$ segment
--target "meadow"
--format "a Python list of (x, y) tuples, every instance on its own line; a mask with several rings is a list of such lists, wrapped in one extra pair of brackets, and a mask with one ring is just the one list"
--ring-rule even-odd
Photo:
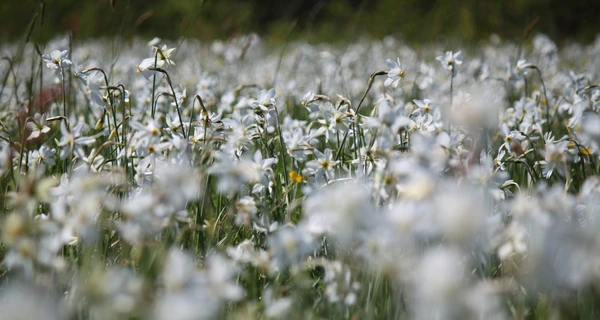
[(0, 231), (0, 319), (595, 319), (600, 317), (600, 165), (598, 155), (600, 139), (600, 38), (588, 45), (570, 44), (560, 48), (542, 33), (518, 44), (495, 37), (468, 48), (448, 47), (433, 43), (413, 48), (393, 37), (375, 40), (359, 40), (344, 46), (293, 41), (273, 46), (254, 34), (214, 42), (134, 39), (128, 42), (90, 40), (73, 43), (65, 36), (41, 45), (24, 42), (0, 45)]

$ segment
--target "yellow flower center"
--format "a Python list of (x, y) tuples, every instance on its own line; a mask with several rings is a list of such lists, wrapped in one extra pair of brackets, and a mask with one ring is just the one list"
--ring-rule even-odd
[(592, 153), (592, 149), (590, 148), (581, 148), (580, 150), (580, 154), (584, 156), (588, 156)]

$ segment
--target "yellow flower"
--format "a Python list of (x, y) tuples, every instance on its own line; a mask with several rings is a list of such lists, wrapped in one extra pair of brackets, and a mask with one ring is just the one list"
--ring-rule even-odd
[(295, 171), (291, 171), (289, 174), (290, 179), (295, 183), (301, 183), (303, 181), (303, 177)]

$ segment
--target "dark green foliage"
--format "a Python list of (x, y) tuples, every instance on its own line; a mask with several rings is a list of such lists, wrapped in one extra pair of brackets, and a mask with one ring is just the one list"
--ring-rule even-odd
[[(380, 37), (391, 34), (402, 37), (411, 42), (429, 42), (452, 38), (470, 41), (484, 39), (494, 32), (507, 39), (520, 38), (532, 22), (536, 21), (535, 30), (549, 35), (560, 42), (570, 39), (586, 42), (593, 41), (600, 28), (600, 20), (595, 16), (600, 10), (600, 2), (585, 0), (560, 1), (524, 0), (499, 1), (487, 0), (428, 1), (404, 0), (296, 0), (283, 1), (271, 0), (216, 0), (124, 0), (120, 1), (68, 0), (30, 1), (5, 1), (0, 8), (0, 39), (14, 39), (22, 36), (32, 15), (40, 5), (45, 4), (42, 32), (36, 34), (37, 41), (45, 41), (57, 35), (72, 32), (76, 39), (95, 37), (109, 37), (120, 34), (127, 38), (136, 35), (174, 39), (184, 36), (210, 40), (254, 32), (282, 40), (293, 22), (297, 21), (295, 35), (318, 41), (346, 40), (361, 35)], [(36, 23), (42, 23), (41, 14)]]

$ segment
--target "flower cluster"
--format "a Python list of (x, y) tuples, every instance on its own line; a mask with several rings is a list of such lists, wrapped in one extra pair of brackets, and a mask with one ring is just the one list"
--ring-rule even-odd
[[(493, 43), (463, 55), (431, 43), (419, 52), (394, 40), (356, 42), (343, 51), (332, 46), (291, 43), (283, 55), (270, 53), (257, 35), (209, 44), (184, 41), (176, 48), (156, 38), (147, 44), (135, 39), (118, 59), (105, 60), (106, 42), (94, 41), (77, 44), (71, 52), (57, 50), (39, 57), (3, 44), (3, 51), (22, 54), (13, 65), (0, 64), (0, 74), (7, 75), (0, 89), (0, 105), (19, 108), (0, 108), (1, 263), (0, 312), (9, 317), (64, 319), (123, 319), (310, 318), (509, 319), (535, 314), (555, 318), (596, 318), (597, 285), (600, 280), (600, 237), (597, 232), (600, 219), (600, 59), (600, 40), (586, 47), (574, 44), (561, 50), (542, 34), (517, 58), (512, 44)], [(47, 47), (65, 48), (65, 40), (52, 40)]]

